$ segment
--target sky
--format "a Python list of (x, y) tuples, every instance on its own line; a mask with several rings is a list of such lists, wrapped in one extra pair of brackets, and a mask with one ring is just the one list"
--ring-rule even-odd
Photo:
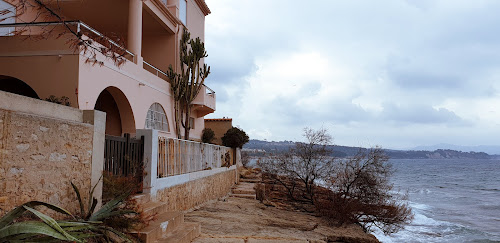
[(369, 147), (378, 145), (386, 148), (405, 149), (417, 146), (444, 143), (460, 145), (500, 145), (500, 32), (500, 0), (320, 0), (308, 1), (286, 0), (206, 0), (212, 13), (206, 17), (205, 42), (208, 54), (206, 61), (211, 67), (211, 73), (205, 83), (216, 91), (217, 111), (206, 118), (233, 117), (233, 125), (242, 128), (253, 139), (273, 141), (291, 140), (302, 141), (303, 128), (326, 128), (334, 138), (333, 144)]

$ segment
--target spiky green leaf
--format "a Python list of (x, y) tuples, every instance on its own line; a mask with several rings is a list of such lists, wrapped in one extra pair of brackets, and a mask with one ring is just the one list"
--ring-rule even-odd
[[(20, 235), (26, 235), (27, 237), (31, 237), (35, 234), (38, 235), (42, 235), (49, 236), (61, 240), (71, 240), (50, 226), (43, 222), (28, 221), (26, 222), (21, 222), (17, 223), (4, 227), (0, 231), (0, 242), (8, 241), (10, 237), (14, 236), (17, 238), (21, 238)], [(80, 240), (75, 240), (78, 241)]]
[(57, 221), (52, 218), (51, 217), (40, 212), (27, 206), (24, 206), (25, 209), (28, 210), (34, 214), (39, 218), (45, 223), (58, 232), (64, 236), (67, 240), (81, 242), (80, 240), (72, 236), (62, 229), (60, 225), (57, 222)]
[(91, 221), (99, 221), (105, 219), (109, 213), (115, 209), (121, 204), (122, 204), (125, 199), (130, 195), (130, 192), (126, 192), (114, 199), (105, 204), (102, 208), (92, 215), (88, 220)]
[(48, 208), (57, 212), (65, 214), (70, 216), (73, 217), (73, 215), (66, 210), (55, 205), (43, 202), (37, 201), (31, 201), (19, 206), (12, 210), (1, 218), (0, 219), (0, 228), (2, 228), (13, 222), (13, 220), (14, 220), (23, 214), (26, 210), (24, 207), (25, 206), (32, 208), (38, 206), (44, 206)]
[(81, 199), (81, 195), (78, 188), (72, 183), (74, 182), (70, 182), (73, 189), (74, 190), (78, 200), (80, 208), (80, 213), (81, 217), (84, 217), (85, 215), (85, 210), (82, 198)]

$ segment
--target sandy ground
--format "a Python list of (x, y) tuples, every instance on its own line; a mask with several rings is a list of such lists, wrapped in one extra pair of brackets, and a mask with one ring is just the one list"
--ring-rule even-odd
[(292, 243), (349, 242), (378, 242), (376, 238), (372, 235), (366, 234), (358, 227), (354, 225), (345, 227), (330, 227), (324, 221), (317, 217), (304, 213), (281, 210), (263, 205), (257, 200), (230, 197), (225, 199), (209, 203), (199, 208), (185, 214), (185, 221), (190, 222), (200, 222), (202, 235), (195, 239), (193, 243), (272, 243), (290, 242)]

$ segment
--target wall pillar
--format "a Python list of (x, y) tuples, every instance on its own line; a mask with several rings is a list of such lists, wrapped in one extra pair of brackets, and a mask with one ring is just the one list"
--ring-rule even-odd
[(240, 172), (243, 168), (243, 165), (241, 159), (241, 149), (239, 148), (232, 148), (236, 150), (235, 163), (237, 169), (235, 170), (236, 176), (236, 183), (238, 184), (240, 180)]
[(106, 113), (101, 111), (93, 110), (83, 110), (83, 122), (86, 123), (94, 125), (93, 141), (92, 158), (92, 163), (91, 170), (92, 168), (91, 179), (91, 187), (94, 187), (96, 185), (93, 196), (98, 200), (96, 210), (102, 206), (102, 199), (103, 181), (101, 177), (103, 176), (104, 164), (105, 135), (106, 121)]
[(136, 137), (144, 136), (144, 168), (145, 174), (143, 180), (143, 193), (149, 193), (152, 201), (154, 201), (156, 194), (157, 188), (155, 188), (157, 177), (158, 151), (158, 130), (148, 129), (136, 129)]
[(142, 66), (142, 62), (143, 62), (141, 50), (142, 50), (142, 15), (143, 7), (142, 0), (129, 0), (129, 5), (128, 28), (128, 37), (127, 41), (128, 45), (127, 47), (131, 52), (135, 54), (135, 58), (134, 62)]

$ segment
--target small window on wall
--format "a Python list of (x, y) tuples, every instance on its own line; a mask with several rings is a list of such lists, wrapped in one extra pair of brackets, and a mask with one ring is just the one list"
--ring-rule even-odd
[(179, 18), (184, 25), (186, 25), (187, 19), (187, 4), (186, 0), (179, 0)]
[(192, 117), (190, 117), (190, 121), (191, 129), (195, 129), (195, 119)]
[(169, 132), (169, 127), (167, 117), (164, 110), (160, 104), (158, 103), (153, 103), (149, 109), (147, 114), (145, 128), (148, 129), (153, 129), (165, 131)]
[[(6, 11), (6, 13), (4, 14), (0, 14), (0, 19), (6, 19), (0, 22), (2, 24), (8, 24), (15, 23), (16, 8), (12, 5), (4, 1), (0, 0), (0, 12)], [(0, 27), (0, 36), (8, 36), (12, 35), (16, 28), (12, 27)]]

